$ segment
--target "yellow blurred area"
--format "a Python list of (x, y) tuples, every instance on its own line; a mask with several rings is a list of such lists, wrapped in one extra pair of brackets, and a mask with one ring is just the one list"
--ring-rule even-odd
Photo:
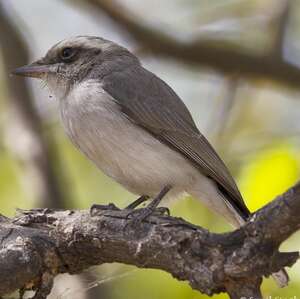
[[(126, 265), (123, 269), (137, 269), (133, 272), (128, 271), (129, 275), (121, 280), (119, 283), (119, 288), (113, 288), (113, 297), (117, 299), (124, 298), (124, 291), (122, 292), (121, 290), (126, 290), (127, 297), (133, 299), (140, 299), (138, 298), (149, 299), (181, 298), (198, 299), (203, 299), (208, 298), (208, 296), (200, 293), (192, 289), (187, 282), (179, 281), (173, 279), (171, 275), (165, 272), (158, 270), (148, 269), (146, 270), (142, 269), (138, 269)], [(214, 299), (227, 299), (228, 295), (223, 293), (209, 297)], [(134, 284), (139, 287), (133, 288), (132, 286)]]
[(260, 208), (293, 185), (299, 179), (300, 169), (300, 163), (299, 154), (293, 144), (283, 143), (285, 144), (276, 144), (266, 149), (256, 153), (255, 155), (251, 157), (249, 163), (245, 163), (245, 167), (242, 171), (240, 178), (240, 186), (241, 192), (248, 207), (253, 212)]

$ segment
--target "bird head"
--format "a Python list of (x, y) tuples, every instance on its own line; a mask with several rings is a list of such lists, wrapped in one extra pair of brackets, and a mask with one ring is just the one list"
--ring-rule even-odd
[(86, 79), (96, 79), (100, 80), (106, 75), (112, 72), (121, 70), (131, 64), (137, 62), (137, 58), (125, 48), (122, 47), (111, 41), (99, 37), (89, 36), (77, 36), (61, 41), (50, 48), (44, 57), (32, 63), (16, 69), (12, 74), (28, 77), (37, 78), (43, 80), (56, 97), (61, 98), (65, 96), (73, 86), (81, 82)]

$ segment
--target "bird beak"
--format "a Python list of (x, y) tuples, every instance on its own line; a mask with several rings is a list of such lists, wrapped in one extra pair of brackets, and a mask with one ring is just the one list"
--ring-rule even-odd
[(34, 62), (34, 63), (20, 67), (16, 69), (11, 73), (14, 75), (22, 76), (26, 77), (41, 78), (48, 73), (53, 72), (54, 70), (54, 65), (49, 65), (43, 64), (39, 61)]

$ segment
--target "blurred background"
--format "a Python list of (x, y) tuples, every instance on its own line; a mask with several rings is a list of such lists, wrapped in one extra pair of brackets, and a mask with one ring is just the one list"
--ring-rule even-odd
[[(127, 47), (138, 55), (145, 66), (164, 80), (179, 94), (192, 113), (198, 126), (215, 147), (232, 172), (250, 209), (255, 211), (291, 186), (299, 179), (300, 169), (300, 28), (300, 2), (280, 0), (221, 0), (217, 1), (201, 0), (75, 0), (71, 1), (47, 0), (0, 0), (0, 212), (11, 217), (17, 208), (27, 209), (35, 207), (89, 208), (92, 203), (107, 203), (112, 201), (122, 208), (136, 198), (96, 169), (82, 154), (78, 152), (66, 137), (59, 122), (57, 103), (45, 87), (36, 80), (28, 80), (9, 76), (11, 70), (43, 56), (51, 46), (62, 39), (76, 35), (96, 35), (112, 40)], [(191, 289), (187, 283), (177, 281), (168, 274), (157, 270), (144, 270), (117, 264), (110, 264), (95, 268), (77, 276), (63, 275), (57, 278), (51, 298), (78, 298), (82, 299), (107, 298), (112, 299), (131, 298), (158, 299), (163, 298), (198, 299), (207, 297)], [(190, 197), (170, 205), (171, 213), (217, 232), (231, 230), (230, 226)], [(286, 297), (300, 296), (300, 262), (289, 271), (291, 282), (288, 288), (279, 290), (271, 279), (266, 279), (263, 284), (263, 295)], [(296, 234), (284, 244), (282, 250), (298, 250), (300, 246), (300, 235)], [(220, 299), (229, 297), (221, 294), (214, 297)]]

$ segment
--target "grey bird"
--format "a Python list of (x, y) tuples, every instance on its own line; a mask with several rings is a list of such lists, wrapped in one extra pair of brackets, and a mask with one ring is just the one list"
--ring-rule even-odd
[[(204, 136), (200, 133), (184, 103), (166, 83), (142, 66), (138, 58), (125, 48), (103, 38), (91, 36), (78, 36), (61, 41), (53, 46), (44, 57), (29, 65), (15, 69), (14, 74), (38, 78), (44, 81), (59, 102), (60, 112), (63, 125), (67, 134), (76, 147), (80, 150), (100, 169), (131, 192), (142, 196), (128, 207), (133, 208), (150, 197), (153, 201), (143, 211), (142, 218), (147, 217), (163, 198), (179, 197), (187, 193), (200, 200), (212, 210), (223, 216), (236, 227), (244, 224), (250, 217), (250, 213), (244, 202), (237, 186), (226, 166)], [(280, 286), (285, 286), (289, 280), (285, 272), (281, 270), (273, 275)]]

